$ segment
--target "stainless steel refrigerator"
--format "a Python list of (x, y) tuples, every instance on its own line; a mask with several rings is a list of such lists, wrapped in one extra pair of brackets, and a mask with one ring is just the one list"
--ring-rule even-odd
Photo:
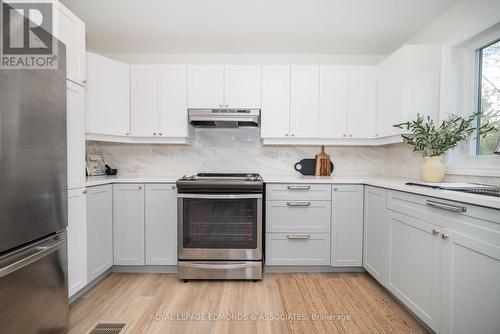
[(66, 333), (68, 329), (67, 250), (66, 239), (67, 215), (66, 106), (65, 45), (59, 42), (58, 69), (7, 69), (0, 69), (0, 333)]

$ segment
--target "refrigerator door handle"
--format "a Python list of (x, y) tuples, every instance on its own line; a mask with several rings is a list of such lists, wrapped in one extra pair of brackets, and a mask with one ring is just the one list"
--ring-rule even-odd
[(0, 277), (3, 277), (24, 267), (54, 252), (63, 247), (67, 240), (61, 239), (60, 235), (55, 237), (21, 250), (9, 258), (0, 261)]

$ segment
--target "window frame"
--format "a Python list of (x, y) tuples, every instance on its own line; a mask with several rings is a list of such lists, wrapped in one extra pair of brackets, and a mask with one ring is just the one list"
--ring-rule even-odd
[[(444, 120), (450, 112), (464, 116), (468, 116), (478, 109), (480, 99), (478, 81), (479, 76), (478, 69), (478, 50), (494, 43), (500, 40), (500, 22), (486, 30), (459, 42), (443, 45), (442, 66), (441, 74), (442, 78), (440, 98), (441, 102), (439, 117)], [(477, 140), (473, 138), (447, 153), (447, 169), (446, 174), (451, 175), (491, 177), (496, 178), (500, 177), (500, 155), (495, 154), (487, 155), (476, 155)], [(459, 78), (464, 82), (460, 89), (461, 99), (457, 101), (456, 90), (449, 88), (455, 84), (452, 73), (460, 73)], [(451, 56), (455, 51), (461, 60), (458, 64), (451, 60)], [(455, 106), (461, 106), (457, 110)], [(455, 102), (450, 102), (450, 98)]]
[[(480, 47), (476, 48), (476, 68), (475, 72), (476, 78), (475, 77), (476, 93), (475, 100), (476, 110), (480, 111), (482, 107), (482, 97), (483, 89), (482, 91), (483, 77), (482, 71), (483, 69), (483, 50), (488, 47), (500, 42), (500, 37), (488, 43)], [(483, 156), (489, 156), (494, 154), (480, 154), (481, 140), (478, 132), (481, 125), (481, 117), (477, 117), (476, 126), (478, 130), (476, 133), (477, 137), (473, 144), (474, 146), (474, 152), (476, 157)]]

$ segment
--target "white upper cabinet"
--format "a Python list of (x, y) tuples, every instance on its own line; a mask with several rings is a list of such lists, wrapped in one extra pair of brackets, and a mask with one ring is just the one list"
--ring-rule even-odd
[(391, 55), (380, 64), (379, 68), (378, 113), (377, 130), (380, 136), (387, 136), (400, 134), (401, 130), (395, 128), (391, 125), (415, 118), (417, 113), (437, 119), (439, 112), (439, 105), (441, 62), (441, 47), (436, 45), (405, 45)]
[(188, 108), (260, 108), (261, 104), (261, 67), (249, 65), (193, 65), (188, 67)]
[(53, 1), (55, 30), (53, 35), (66, 45), (66, 78), (81, 85), (86, 85), (86, 54), (85, 31), (85, 23), (58, 1)]
[(261, 136), (264, 138), (277, 138), (289, 136), (290, 97), (290, 66), (262, 66), (262, 97), (261, 120)]
[(187, 126), (187, 71), (185, 65), (158, 65), (158, 91), (159, 95), (158, 118), (158, 135), (162, 136), (177, 137), (188, 137)]
[(84, 87), (81, 86), (70, 81), (66, 81), (67, 85), (67, 170), (68, 182), (67, 187), (70, 189), (85, 187), (86, 182), (85, 171), (85, 98)]
[(261, 107), (261, 66), (246, 66), (232, 65), (230, 66), (225, 66), (225, 83), (224, 81), (225, 91), (224, 98), (226, 107), (243, 108), (253, 108), (257, 109)]
[(224, 107), (224, 65), (194, 65), (188, 67), (188, 108), (219, 108)]
[(348, 90), (349, 66), (333, 66), (320, 66), (320, 82), (319, 105), (319, 113), (318, 136), (321, 138), (339, 138), (347, 136), (348, 116)]
[(370, 138), (375, 137), (376, 133), (377, 96), (377, 88), (378, 66), (349, 66), (349, 78), (348, 117), (348, 137), (359, 138)]
[(290, 136), (304, 138), (314, 138), (318, 136), (318, 118), (319, 96), (319, 66), (300, 65), (298, 66), (291, 66), (291, 73), (290, 124)]
[(150, 137), (158, 135), (158, 112), (159, 108), (158, 103), (158, 65), (134, 65), (130, 67), (130, 107), (131, 129), (131, 135), (141, 137)]
[(86, 91), (86, 103), (87, 107), (86, 118), (86, 132), (92, 134), (123, 136), (130, 134), (130, 87), (129, 74), (130, 66), (125, 64), (93, 53), (87, 52), (87, 69), (88, 83)]

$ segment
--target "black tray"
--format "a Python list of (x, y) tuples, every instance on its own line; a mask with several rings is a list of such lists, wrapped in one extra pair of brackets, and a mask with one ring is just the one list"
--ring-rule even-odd
[[(295, 170), (299, 172), (304, 175), (315, 175), (316, 161), (316, 159), (302, 159), (301, 161), (297, 162), (294, 166)], [(333, 174), (334, 166), (333, 164), (330, 160), (330, 170)]]

